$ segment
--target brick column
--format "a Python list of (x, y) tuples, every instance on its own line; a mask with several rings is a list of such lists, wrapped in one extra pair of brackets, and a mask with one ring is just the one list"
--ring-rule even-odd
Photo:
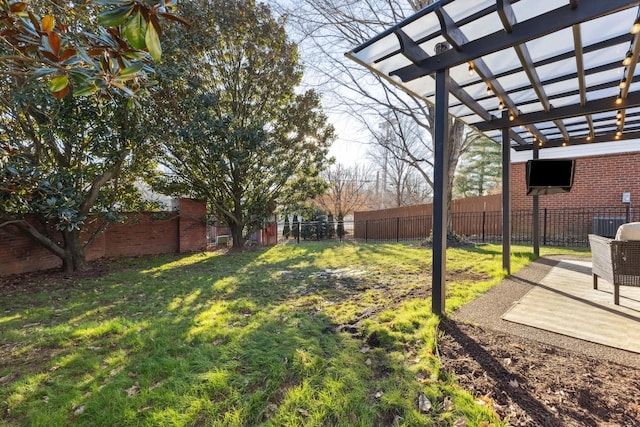
[(180, 206), (179, 210), (180, 214), (179, 223), (179, 252), (181, 253), (202, 251), (206, 249), (207, 244), (206, 237), (206, 227), (204, 221), (206, 213), (206, 206), (205, 202), (199, 200), (187, 199), (183, 198), (179, 200)]

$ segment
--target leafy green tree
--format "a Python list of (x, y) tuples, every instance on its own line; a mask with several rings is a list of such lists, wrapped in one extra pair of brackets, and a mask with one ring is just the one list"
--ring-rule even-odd
[[(162, 31), (161, 19), (168, 19), (185, 23), (182, 19), (169, 12), (176, 7), (176, 0), (99, 0), (83, 3), (44, 2), (36, 0), (30, 4), (20, 1), (0, 0), (0, 77), (12, 79), (18, 85), (30, 80), (40, 81), (58, 99), (62, 99), (69, 93), (79, 96), (97, 93), (104, 98), (116, 94), (132, 96), (137, 92), (146, 88), (154, 60), (158, 61), (163, 53), (159, 38)], [(96, 9), (96, 3), (107, 8)]]
[[(195, 9), (183, 8), (180, 14), (189, 20), (191, 13), (202, 16), (191, 26), (188, 36), (165, 50), (167, 74), (173, 69), (185, 70), (175, 78), (167, 79), (164, 89), (156, 95), (159, 111), (156, 116), (164, 149), (167, 153), (164, 163), (172, 172), (165, 188), (205, 199), (215, 215), (227, 222), (231, 230), (234, 250), (243, 247), (247, 236), (258, 229), (278, 205), (291, 205), (297, 200), (307, 200), (324, 190), (319, 174), (326, 165), (328, 147), (333, 138), (333, 131), (321, 110), (319, 95), (313, 91), (299, 92), (297, 88), (303, 76), (296, 45), (288, 40), (283, 24), (274, 19), (269, 8), (252, 0), (213, 0)], [(176, 120), (166, 121), (166, 103)]]
[(501, 146), (483, 136), (469, 146), (469, 151), (462, 157), (461, 164), (454, 181), (454, 190), (457, 195), (465, 197), (480, 196), (485, 195), (491, 190), (497, 187), (501, 180)]
[[(110, 222), (119, 219), (114, 210), (141, 206), (134, 185), (134, 178), (154, 168), (149, 164), (154, 152), (144, 141), (149, 128), (144, 126), (139, 111), (132, 109), (142, 97), (147, 87), (153, 58), (159, 59), (161, 52), (159, 40), (160, 17), (170, 16), (165, 9), (173, 4), (161, 2), (100, 0), (108, 9), (97, 9), (94, 3), (86, 3), (70, 9), (52, 3), (28, 5), (24, 3), (0, 0), (0, 76), (4, 83), (0, 89), (0, 227), (13, 232), (23, 232), (61, 259), (66, 272), (87, 269), (84, 250)], [(85, 233), (90, 214), (96, 219), (91, 236)], [(38, 15), (47, 8), (55, 8), (54, 14)]]

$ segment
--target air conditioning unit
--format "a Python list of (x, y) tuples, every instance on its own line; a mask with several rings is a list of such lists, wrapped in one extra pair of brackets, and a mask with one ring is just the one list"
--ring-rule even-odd
[(624, 216), (620, 217), (593, 217), (592, 221), (593, 227), (593, 234), (611, 238), (615, 237), (618, 227), (626, 222), (626, 218)]

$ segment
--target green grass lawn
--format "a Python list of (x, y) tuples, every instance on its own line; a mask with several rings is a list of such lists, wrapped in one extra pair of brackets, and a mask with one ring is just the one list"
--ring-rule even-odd
[[(348, 426), (503, 425), (489, 406), (456, 385), (455, 378), (440, 369), (435, 352), (438, 319), (429, 313), (431, 250), (403, 244), (318, 243), (279, 246), (241, 254), (206, 253), (183, 257), (169, 256), (120, 261), (114, 273), (97, 278), (61, 283), (42, 283), (38, 289), (2, 289), (0, 319), (0, 424), (10, 426), (52, 426), (75, 425), (98, 426)], [(489, 245), (466, 249), (447, 250), (448, 289), (447, 309), (451, 311), (490, 288), (505, 276), (501, 269), (501, 246)], [(512, 269), (514, 273), (532, 260), (531, 249), (517, 246), (513, 248)]]

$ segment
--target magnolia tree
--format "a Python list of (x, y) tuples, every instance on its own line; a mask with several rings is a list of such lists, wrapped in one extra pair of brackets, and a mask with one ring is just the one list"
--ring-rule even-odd
[[(84, 250), (115, 216), (116, 209), (136, 205), (134, 178), (154, 169), (151, 163), (153, 147), (144, 142), (150, 130), (144, 123), (138, 107), (145, 98), (154, 70), (154, 61), (161, 59), (161, 28), (167, 20), (183, 21), (171, 13), (176, 1), (130, 1), (108, 0), (63, 6), (51, 3), (28, 3), (0, 0), (0, 76), (3, 80), (0, 101), (0, 227), (11, 232), (23, 232), (61, 259), (66, 272), (87, 269)], [(93, 236), (85, 233), (90, 214), (96, 219)]]
[[(269, 7), (251, 0), (212, 0), (202, 6), (186, 5), (180, 12), (187, 18), (194, 14), (193, 24), (182, 41), (172, 37), (166, 51), (166, 62), (161, 71), (162, 90), (155, 93), (154, 127), (166, 155), (162, 162), (171, 173), (163, 184), (164, 189), (204, 199), (212, 213), (230, 228), (234, 250), (242, 249), (249, 235), (262, 227), (264, 221), (272, 220), (277, 206), (288, 206), (314, 197), (325, 189), (320, 174), (328, 164), (327, 153), (335, 133), (323, 114), (319, 94), (314, 90), (303, 91), (299, 89), (303, 71), (299, 61), (297, 46), (288, 39), (283, 23), (274, 18)], [(181, 70), (174, 78), (166, 78), (175, 70)]]

